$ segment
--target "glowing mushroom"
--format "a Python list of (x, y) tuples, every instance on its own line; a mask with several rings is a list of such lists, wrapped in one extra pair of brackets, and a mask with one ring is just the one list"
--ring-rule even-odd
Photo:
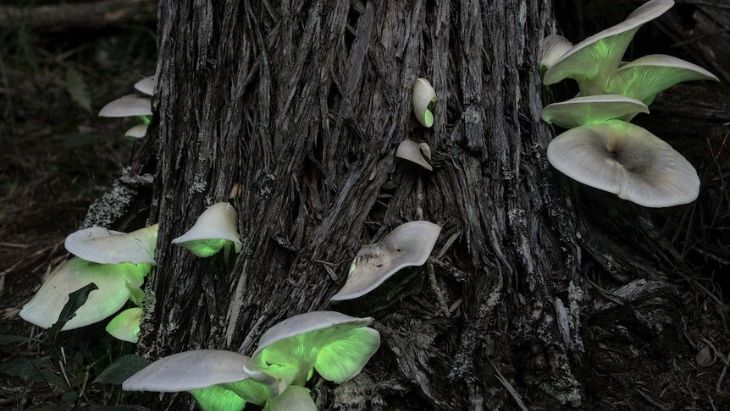
[(409, 266), (418, 266), (425, 263), (435, 244), (441, 229), (438, 225), (425, 221), (413, 221), (399, 226), (379, 242), (363, 247), (356, 256), (350, 268), (347, 280), (342, 289), (331, 298), (335, 301), (353, 299), (368, 293), (377, 287), (402, 268)]
[(237, 229), (237, 215), (235, 210), (228, 202), (220, 202), (211, 206), (200, 215), (193, 227), (181, 236), (172, 241), (173, 244), (180, 244), (187, 248), (195, 255), (203, 258), (211, 256), (217, 253), (225, 246), (229, 244), (233, 244), (236, 252), (240, 252), (242, 244)]
[(597, 95), (595, 96), (578, 97), (565, 101), (548, 105), (543, 109), (542, 118), (547, 122), (565, 128), (577, 127), (581, 125), (597, 123), (612, 119), (631, 117), (638, 113), (649, 113), (646, 105), (640, 101), (619, 95)]
[(633, 37), (640, 27), (647, 22), (660, 16), (674, 5), (673, 0), (651, 0), (638, 8), (621, 23), (600, 32), (585, 39), (573, 47), (559, 58), (546, 72), (543, 81), (545, 85), (554, 84), (566, 78), (572, 78), (578, 81), (582, 95), (605, 94), (604, 89), (605, 83), (613, 71), (617, 69), (626, 50)]
[(307, 388), (300, 386), (289, 386), (285, 391), (278, 396), (273, 398), (268, 401), (263, 409), (265, 411), (317, 411), (316, 405), (312, 399)]
[(569, 177), (589, 186), (616, 194), (620, 197), (646, 207), (665, 207), (692, 202), (698, 197), (700, 181), (694, 168), (685, 158), (666, 143), (642, 128), (620, 120), (612, 120), (605, 123), (584, 126), (568, 130), (554, 139), (550, 144), (547, 151), (548, 160), (557, 169)]
[(432, 167), (426, 158), (430, 159), (430, 147), (425, 143), (417, 143), (411, 139), (406, 139), (399, 144), (395, 156), (412, 162), (419, 165), (427, 170), (432, 171)]
[(147, 131), (148, 125), (146, 124), (141, 124), (134, 126), (129, 129), (125, 132), (125, 136), (131, 137), (134, 138), (141, 138), (145, 136)]
[(429, 128), (433, 125), (434, 119), (432, 110), (434, 109), (437, 99), (435, 91), (429, 82), (423, 78), (418, 78), (414, 84), (412, 92), (412, 99), (413, 111), (419, 123), (425, 127)]
[(117, 339), (133, 343), (137, 343), (138, 341), (143, 313), (143, 308), (135, 307), (122, 311), (109, 322), (106, 327), (106, 331), (111, 335)]
[(126, 302), (130, 296), (129, 286), (139, 286), (141, 280), (149, 269), (149, 265), (121, 264), (96, 264), (77, 258), (73, 258), (64, 262), (51, 273), (31, 300), (25, 304), (19, 314), (21, 318), (40, 327), (48, 328), (56, 322), (71, 293), (93, 282), (99, 288), (90, 293), (86, 302), (76, 312), (74, 317), (63, 326), (62, 330), (69, 330), (85, 326), (100, 321), (118, 311)]
[(544, 38), (542, 42), (542, 49), (540, 59), (540, 66), (549, 69), (556, 61), (570, 50), (574, 45), (564, 37), (556, 34), (552, 34)]
[(687, 81), (704, 80), (720, 81), (717, 77), (708, 71), (696, 65), (678, 58), (666, 55), (648, 55), (623, 65), (612, 73), (605, 88), (607, 92), (619, 94), (641, 100), (647, 105), (652, 102), (657, 94), (679, 83)]
[(120, 117), (141, 116), (152, 115), (150, 98), (141, 97), (133, 94), (130, 94), (115, 100), (105, 105), (98, 114), (101, 117)]
[(275, 325), (264, 333), (252, 358), (252, 362), (263, 372), (291, 384), (302, 385), (310, 378), (315, 370), (325, 379), (340, 384), (356, 376), (380, 346), (380, 335), (376, 330), (367, 327), (373, 322), (372, 318), (357, 318), (331, 311), (316, 311), (294, 316)]
[(151, 97), (154, 93), (154, 90), (156, 85), (156, 81), (154, 76), (150, 76), (143, 79), (135, 83), (134, 88), (138, 91)]
[(87, 261), (103, 264), (131, 263), (136, 264), (155, 264), (155, 252), (158, 228), (157, 224), (128, 233), (118, 232), (95, 226), (77, 231), (66, 237), (65, 244), (66, 250), (75, 255)]

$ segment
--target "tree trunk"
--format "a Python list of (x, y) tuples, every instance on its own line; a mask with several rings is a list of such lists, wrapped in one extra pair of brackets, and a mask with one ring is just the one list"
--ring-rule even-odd
[[(540, 39), (554, 27), (551, 0), (367, 1), (284, 0), (280, 2), (180, 0), (160, 2), (158, 83), (155, 116), (149, 135), (158, 135), (156, 175), (150, 221), (160, 222), (156, 268), (147, 281), (148, 300), (140, 352), (153, 358), (193, 348), (216, 347), (250, 354), (263, 330), (291, 315), (325, 308), (359, 316), (373, 316), (384, 343), (359, 377), (338, 387), (318, 380), (314, 388), (319, 409), (484, 409), (583, 404), (585, 387), (575, 378), (584, 356), (580, 319), (590, 310), (599, 314), (617, 306), (610, 294), (600, 307), (591, 306), (586, 295), (582, 248), (617, 278), (637, 267), (653, 269), (605, 237), (587, 234), (544, 156), (550, 132), (541, 120), (541, 84), (537, 66)], [(400, 223), (420, 219), (432, 221), (444, 228), (428, 264), (400, 273), (376, 291), (350, 303), (332, 304), (327, 300), (343, 284), (351, 260), (360, 247), (378, 240)], [(241, 194), (230, 201), (237, 211), (244, 250), (233, 258), (196, 259), (185, 249), (169, 245), (212, 203), (227, 200), (235, 185)], [(419, 127), (411, 111), (411, 87), (418, 76), (430, 79), (438, 95), (433, 129)], [(434, 155), (432, 174), (395, 158), (395, 148), (405, 138), (428, 142)], [(662, 282), (631, 284), (626, 278), (617, 303), (664, 290)], [(167, 408), (190, 400), (187, 395), (164, 397)]]

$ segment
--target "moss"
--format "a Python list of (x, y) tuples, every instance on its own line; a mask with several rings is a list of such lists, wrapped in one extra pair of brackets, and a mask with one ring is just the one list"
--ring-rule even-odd
[(116, 180), (111, 189), (91, 204), (82, 224), (82, 228), (94, 226), (109, 227), (119, 220), (125, 213), (133, 200), (137, 194), (136, 190)]

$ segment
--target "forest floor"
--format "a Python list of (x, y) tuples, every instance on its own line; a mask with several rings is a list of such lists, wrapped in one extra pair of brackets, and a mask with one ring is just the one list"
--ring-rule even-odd
[[(0, 32), (0, 269), (0, 409), (66, 409), (140, 403), (136, 395), (123, 394), (113, 386), (92, 383), (100, 371), (121, 355), (133, 352), (135, 347), (108, 337), (101, 324), (62, 334), (58, 342), (50, 342), (43, 331), (18, 319), (18, 311), (36, 291), (46, 273), (67, 256), (62, 245), (66, 235), (77, 229), (89, 206), (121, 172), (135, 143), (122, 135), (135, 121), (97, 118), (96, 113), (105, 103), (130, 92), (135, 81), (155, 72), (155, 23), (97, 31), (41, 35), (30, 31)], [(716, 249), (729, 242), (730, 210), (717, 210), (710, 222), (696, 223), (715, 203), (727, 207), (727, 201), (706, 199), (686, 215), (676, 212), (657, 216), (665, 232), (670, 229), (676, 246), (688, 253), (690, 272), (666, 279), (679, 291), (676, 303), (686, 313), (671, 332), (659, 338), (649, 332), (638, 340), (621, 331), (632, 324), (616, 324), (610, 314), (593, 318), (584, 325), (586, 351), (578, 379), (583, 380), (588, 409), (730, 409), (730, 333), (726, 300), (730, 287), (727, 272), (730, 250)], [(727, 135), (705, 141), (677, 142), (678, 147), (703, 173), (703, 186), (709, 194), (727, 198), (725, 179), (730, 178), (730, 142)], [(591, 334), (609, 329), (615, 332), (610, 344), (591, 345)], [(716, 258), (703, 262), (695, 250), (703, 250), (701, 241), (711, 245)], [(702, 235), (696, 233), (702, 224), (709, 225)], [(61, 359), (52, 354), (61, 346)], [(147, 409), (129, 404), (127, 409)], [(682, 245), (691, 244), (695, 253)]]

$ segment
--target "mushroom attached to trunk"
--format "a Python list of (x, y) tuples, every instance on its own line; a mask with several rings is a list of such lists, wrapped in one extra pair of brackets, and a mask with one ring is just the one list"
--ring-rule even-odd
[(363, 247), (356, 256), (350, 268), (346, 282), (340, 291), (331, 298), (334, 301), (354, 299), (370, 292), (402, 268), (409, 266), (419, 266), (425, 263), (435, 244), (441, 229), (438, 225), (425, 221), (413, 221), (401, 225), (394, 230), (379, 242)]
[(619, 120), (613, 120), (603, 123), (583, 126), (566, 131), (549, 143), (547, 158), (554, 167), (569, 177), (589, 186), (616, 194), (620, 197), (646, 207), (665, 207), (692, 202), (698, 197), (700, 183), (697, 173), (691, 164), (668, 144), (641, 127)]
[(275, 325), (264, 333), (252, 358), (252, 362), (264, 373), (282, 380), (289, 384), (302, 385), (310, 378), (315, 370), (325, 379), (339, 384), (356, 376), (380, 346), (380, 334), (368, 326), (373, 322), (372, 318), (357, 318), (331, 311), (316, 311), (291, 317)]
[(649, 113), (648, 107), (640, 101), (619, 95), (597, 95), (593, 96), (577, 97), (566, 101), (550, 104), (543, 109), (542, 116), (544, 121), (567, 129), (587, 124), (597, 123), (612, 119), (631, 118), (638, 113)]
[(154, 93), (154, 90), (156, 86), (156, 80), (154, 76), (150, 76), (142, 79), (135, 83), (134, 88), (138, 91), (151, 97)]
[(552, 34), (544, 38), (541, 44), (542, 48), (539, 63), (542, 68), (549, 69), (561, 57), (569, 51), (574, 45), (564, 37), (556, 34)]
[(128, 233), (123, 233), (96, 226), (76, 231), (67, 237), (64, 244), (67, 251), (87, 261), (103, 264), (131, 263), (136, 264), (155, 264), (155, 255), (158, 227), (156, 224)]
[(139, 124), (132, 127), (125, 132), (125, 136), (126, 136), (134, 138), (143, 138), (146, 134), (148, 126), (147, 124)]
[(235, 210), (228, 202), (221, 202), (210, 206), (201, 214), (192, 228), (182, 235), (174, 239), (171, 243), (182, 245), (187, 248), (195, 255), (203, 258), (211, 256), (217, 253), (225, 246), (229, 244), (233, 244), (236, 252), (240, 252), (242, 244), (237, 229), (237, 215)]
[(111, 335), (117, 339), (133, 343), (137, 343), (139, 337), (143, 312), (143, 308), (135, 307), (124, 310), (114, 317), (106, 326), (106, 331)]
[(418, 143), (410, 139), (406, 139), (399, 144), (396, 153), (396, 157), (402, 158), (419, 165), (427, 170), (432, 171), (432, 167), (428, 162), (427, 157), (430, 161), (430, 147), (425, 143)]
[(433, 124), (434, 120), (433, 111), (437, 99), (435, 91), (429, 82), (423, 78), (418, 78), (414, 84), (412, 91), (412, 101), (413, 111), (419, 123), (425, 127), (430, 128)]
[(143, 277), (149, 270), (150, 266), (145, 264), (96, 264), (77, 258), (73, 258), (64, 262), (51, 273), (31, 300), (25, 304), (19, 314), (21, 318), (40, 327), (48, 328), (56, 322), (71, 293), (93, 282), (99, 288), (90, 293), (86, 302), (76, 312), (74, 317), (63, 326), (62, 330), (68, 330), (82, 327), (100, 321), (116, 312), (126, 303), (130, 296), (129, 286), (139, 286)]
[(151, 106), (151, 100), (148, 98), (142, 97), (132, 94), (130, 94), (115, 100), (105, 105), (100, 111), (98, 115), (101, 117), (120, 117), (143, 116), (152, 115)]

